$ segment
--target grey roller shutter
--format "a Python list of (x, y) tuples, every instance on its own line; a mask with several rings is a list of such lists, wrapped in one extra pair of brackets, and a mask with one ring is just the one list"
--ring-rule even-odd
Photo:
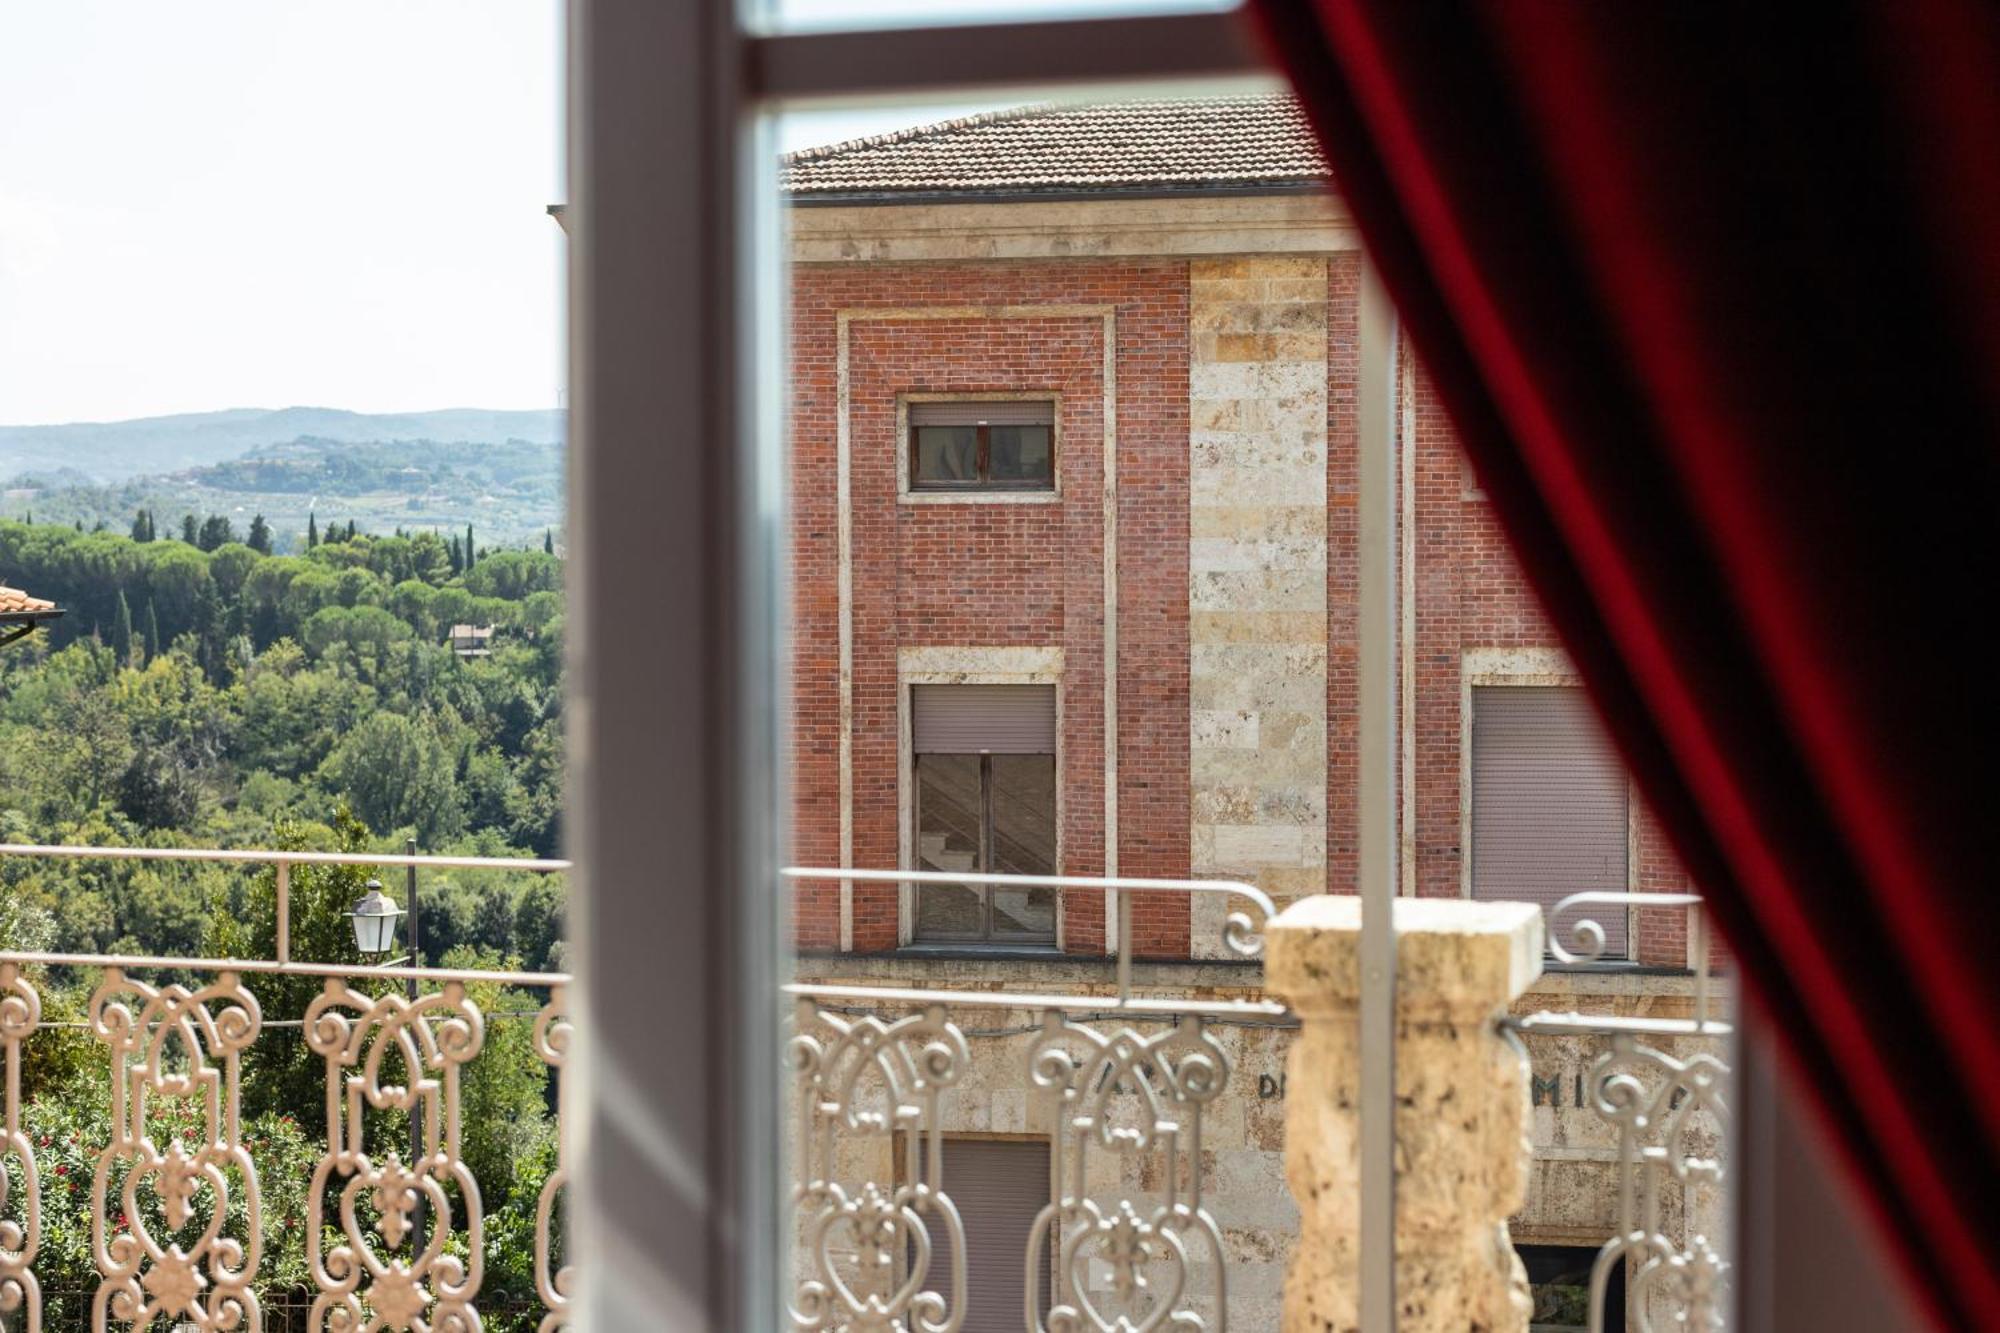
[(953, 754), (1052, 754), (1056, 753), (1056, 694), (1053, 685), (921, 685), (913, 687), (913, 748), (916, 753)]
[[(1027, 1274), (1027, 1242), (1036, 1218), (1049, 1199), (1049, 1145), (1045, 1140), (1003, 1141), (948, 1139), (944, 1145), (944, 1188), (956, 1206), (965, 1227), (968, 1260), (966, 1314), (961, 1333), (1020, 1333), (1026, 1326), (1024, 1305)], [(933, 1229), (933, 1259), (928, 1287), (949, 1296), (950, 1242), (942, 1227)], [(1046, 1281), (1050, 1272), (1050, 1257), (1043, 1258), (1040, 1303), (1044, 1315), (1050, 1306)]]
[[(1603, 733), (1581, 688), (1499, 685), (1472, 690), (1471, 821), (1471, 879), (1474, 898), (1534, 902), (1546, 909), (1573, 892), (1628, 890), (1628, 790), (1626, 773)], [(1587, 911), (1606, 928), (1606, 956), (1625, 957), (1628, 952), (1626, 908), (1580, 909), (1551, 924), (1551, 931), (1566, 930)]]
[(909, 404), (909, 421), (912, 426), (1040, 425), (1053, 425), (1055, 404), (1048, 400), (1021, 400), (1017, 401), (989, 401), (917, 402)]

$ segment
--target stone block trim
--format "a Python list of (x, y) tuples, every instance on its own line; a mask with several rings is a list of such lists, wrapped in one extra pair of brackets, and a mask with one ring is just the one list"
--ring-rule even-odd
[[(1188, 527), (1191, 875), (1250, 879), (1282, 902), (1324, 888), (1326, 858), (1327, 710), (1328, 261), (1323, 258), (1258, 256), (1191, 261), (1189, 285), (1189, 526)], [(1193, 943), (1196, 956), (1219, 956), (1222, 901), (1203, 899), (1194, 906)]]

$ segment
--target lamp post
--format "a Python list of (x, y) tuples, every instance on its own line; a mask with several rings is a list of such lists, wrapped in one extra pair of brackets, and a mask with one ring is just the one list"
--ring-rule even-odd
[[(379, 957), (393, 951), (397, 919), (407, 914), (386, 894), (379, 879), (372, 878), (366, 882), (364, 895), (347, 914), (352, 922), (357, 949), (365, 956)], [(413, 861), (407, 866), (406, 885), (408, 904), (410, 973), (406, 976), (406, 997), (414, 1008), (420, 991), (415, 969), (422, 966), (420, 925), (417, 910), (417, 868)], [(415, 1091), (422, 1069), (414, 1067), (407, 1071), (411, 1084), (409, 1139), (409, 1169), (421, 1179), (424, 1153), (423, 1124)], [(422, 1196), (419, 1190), (413, 1212), (413, 1255), (422, 1254), (426, 1244), (426, 1223)], [(418, 846), (413, 838), (406, 843), (407, 853), (414, 858)]]

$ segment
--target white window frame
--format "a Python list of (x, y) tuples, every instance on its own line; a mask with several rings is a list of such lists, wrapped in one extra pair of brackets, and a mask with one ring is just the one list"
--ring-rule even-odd
[(568, 10), (571, 327), (569, 825), (578, 975), (577, 1115), (564, 1125), (580, 1163), (571, 1198), (574, 1251), (592, 1256), (580, 1273), (577, 1327), (599, 1333), (639, 1328), (728, 1331), (784, 1325), (778, 983), (784, 968), (776, 858), (782, 827), (786, 695), (777, 630), (783, 578), (783, 269), (774, 141), (762, 113), (784, 99), (963, 94), (974, 89), (1252, 75), (1262, 64), (1237, 17), (1215, 13), (858, 32), (770, 33), (763, 8), (723, 0), (573, 0)]
[[(1238, 16), (1213, 12), (853, 32), (773, 33), (757, 0), (571, 0), (568, 43), (571, 380), (568, 801), (577, 961), (576, 1115), (564, 1124), (579, 1167), (571, 1194), (572, 1244), (582, 1254), (576, 1327), (596, 1333), (660, 1326), (696, 1333), (783, 1325), (778, 981), (783, 971), (776, 855), (783, 821), (786, 687), (776, 611), (783, 605), (783, 303), (775, 144), (760, 113), (783, 101), (916, 95), (943, 100), (977, 91), (1261, 75), (1265, 63)], [(1395, 322), (1378, 280), (1364, 279), (1360, 318), (1359, 624), (1362, 1158), (1359, 1298), (1364, 1333), (1394, 1329), (1393, 1061), (1395, 832)], [(1766, 1181), (1740, 1143), (1742, 1216), (1755, 1219)], [(1782, 1307), (1789, 1268), (1766, 1270)], [(1793, 1229), (1778, 1226), (1759, 1237), (1781, 1251)]]

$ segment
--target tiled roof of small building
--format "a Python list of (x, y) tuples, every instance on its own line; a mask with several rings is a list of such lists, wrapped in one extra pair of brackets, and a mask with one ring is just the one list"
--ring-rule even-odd
[(792, 153), (783, 160), (783, 188), (794, 197), (1096, 193), (1110, 191), (1242, 190), (1324, 184), (1329, 175), (1306, 120), (1289, 94), (1204, 99), (1135, 101), (1086, 106), (1040, 105), (981, 115)]
[(55, 604), (51, 601), (31, 596), (22, 590), (0, 585), (0, 615), (22, 614), (55, 610)]

